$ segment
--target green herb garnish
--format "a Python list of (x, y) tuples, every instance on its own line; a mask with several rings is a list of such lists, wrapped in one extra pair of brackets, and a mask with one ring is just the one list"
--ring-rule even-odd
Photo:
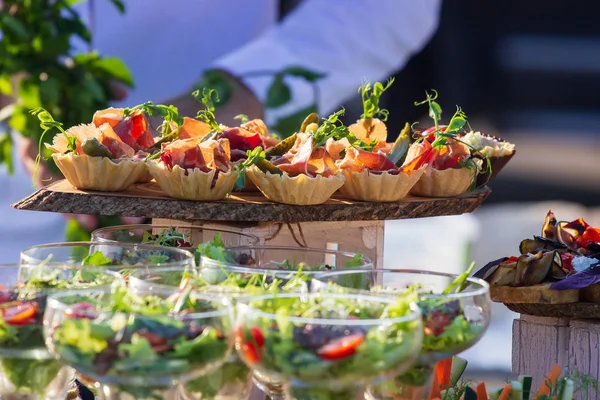
[(196, 118), (201, 120), (208, 124), (212, 130), (218, 132), (222, 132), (223, 130), (216, 120), (214, 112), (216, 108), (214, 104), (219, 102), (219, 96), (217, 92), (213, 89), (209, 89), (205, 87), (201, 93), (198, 89), (192, 93), (193, 97), (200, 100), (204, 105), (205, 109), (198, 111)]
[(49, 112), (43, 108), (40, 107), (30, 110), (30, 113), (38, 118), (40, 122), (40, 127), (44, 130), (38, 142), (38, 154), (35, 160), (33, 176), (32, 178), (34, 183), (36, 181), (37, 175), (42, 157), (42, 145), (45, 134), (53, 129), (57, 129), (63, 134), (67, 141), (67, 150), (64, 154), (77, 153), (77, 138), (74, 136), (69, 136), (63, 128), (63, 124), (55, 120)]
[(361, 115), (361, 119), (372, 119), (378, 117), (384, 122), (388, 120), (389, 111), (385, 109), (380, 109), (379, 104), (381, 95), (393, 84), (395, 78), (391, 77), (387, 82), (385, 87), (381, 82), (376, 82), (372, 87), (370, 81), (364, 81), (358, 91), (361, 95), (363, 106), (363, 114)]

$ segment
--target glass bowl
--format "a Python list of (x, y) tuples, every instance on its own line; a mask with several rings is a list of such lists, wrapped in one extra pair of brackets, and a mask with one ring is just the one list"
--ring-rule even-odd
[[(267, 291), (278, 290), (307, 292), (306, 278), (302, 277), (292, 280), (285, 280), (289, 275), (287, 271), (262, 271), (258, 269), (253, 269), (242, 273), (236, 272), (229, 273), (229, 278), (216, 285), (211, 285), (202, 278), (183, 268), (158, 268), (150, 271), (140, 270), (133, 272), (129, 279), (128, 284), (132, 290), (170, 290), (174, 293), (180, 292), (191, 286), (198, 292), (216, 298), (223, 298), (235, 303), (236, 299), (251, 294), (263, 294)], [(181, 387), (180, 396), (185, 399), (243, 400), (249, 398), (252, 379), (252, 375), (249, 369), (234, 353), (221, 369), (211, 374), (189, 382)], [(258, 375), (254, 380), (258, 387), (265, 392), (274, 400), (284, 397), (284, 389), (280, 382), (263, 382)], [(282, 277), (277, 277), (280, 272)]]
[(397, 296), (410, 291), (416, 292), (419, 297), (418, 304), (422, 311), (423, 325), (423, 344), (421, 353), (415, 366), (405, 373), (389, 381), (368, 389), (367, 398), (380, 400), (402, 398), (428, 398), (435, 364), (440, 360), (451, 357), (473, 346), (483, 335), (487, 329), (491, 318), (491, 302), (489, 294), (489, 286), (485, 281), (475, 278), (467, 278), (463, 290), (459, 292), (453, 291), (447, 294), (442, 294), (458, 276), (450, 274), (417, 270), (358, 270), (354, 271), (338, 271), (320, 276), (313, 281), (311, 290), (319, 292), (353, 292), (357, 290), (368, 290), (379, 295)]
[(49, 354), (44, 345), (43, 328), (43, 314), (45, 310), (48, 296), (66, 291), (75, 292), (93, 287), (109, 287), (113, 284), (123, 284), (123, 279), (119, 274), (106, 270), (90, 268), (85, 270), (52, 266), (17, 265), (0, 265), (0, 340), (0, 398), (17, 396), (21, 399), (41, 399), (64, 398), (73, 377), (73, 372), (69, 367), (64, 367)]
[[(122, 225), (98, 229), (92, 232), (91, 240), (101, 242), (140, 243), (168, 247), (187, 248), (194, 251), (198, 245), (205, 244), (216, 243), (227, 247), (249, 245), (257, 245), (261, 242), (258, 237), (253, 235), (223, 228), (209, 228), (201, 226), (179, 226), (148, 224), (135, 224), (131, 225)], [(199, 264), (199, 259), (200, 253), (198, 253), (197, 263)]]
[[(215, 284), (226, 278), (227, 274), (223, 272), (254, 273), (257, 268), (263, 273), (268, 273), (279, 278), (292, 277), (300, 270), (307, 276), (316, 276), (334, 270), (359, 268), (364, 269), (373, 269), (373, 263), (369, 258), (361, 254), (326, 249), (280, 246), (240, 246), (224, 248), (224, 252), (214, 254), (212, 259), (208, 256), (202, 256), (199, 265), (200, 273), (208, 282)], [(218, 259), (213, 257), (218, 255)]]
[(141, 244), (123, 243), (77, 242), (64, 242), (38, 245), (27, 248), (21, 252), (21, 263), (35, 265), (43, 263), (48, 265), (85, 266), (95, 266), (117, 271), (126, 276), (136, 269), (162, 267), (187, 267), (193, 269), (195, 265), (194, 255), (186, 250)]
[(185, 303), (171, 298), (173, 291), (133, 291), (122, 287), (115, 290), (89, 290), (79, 293), (69, 292), (50, 297), (44, 317), (44, 333), (47, 346), (51, 353), (62, 362), (72, 367), (89, 380), (97, 382), (112, 392), (112, 396), (119, 398), (123, 395), (139, 398), (174, 397), (177, 383), (201, 377), (218, 369), (230, 355), (232, 342), (228, 333), (231, 329), (232, 307), (224, 302), (190, 292)]
[(280, 293), (242, 298), (238, 299), (235, 328), (236, 350), (245, 363), (265, 378), (285, 383), (288, 395), (297, 400), (321, 398), (351, 399), (368, 384), (375, 380), (390, 378), (408, 369), (415, 361), (420, 353), (423, 328), (419, 309), (406, 295), (404, 299), (355, 293)]

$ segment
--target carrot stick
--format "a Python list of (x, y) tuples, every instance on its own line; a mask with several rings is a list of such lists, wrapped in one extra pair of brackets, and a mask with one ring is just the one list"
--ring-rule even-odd
[(508, 400), (512, 390), (512, 388), (511, 384), (505, 384), (503, 389), (499, 397), (498, 396), (498, 400)]
[[(433, 377), (432, 387), (431, 389), (430, 400), (432, 400), (436, 398), (440, 398), (441, 400), (441, 390), (439, 382), (437, 373), (434, 372)], [(437, 370), (437, 365), (436, 368)]]
[(438, 376), (438, 380), (439, 384), (442, 389), (447, 389), (450, 385), (450, 381), (452, 366), (452, 358), (448, 358), (440, 361), (436, 366), (436, 372)]
[(534, 398), (535, 399), (541, 395), (549, 395), (551, 387), (558, 379), (562, 373), (562, 370), (558, 363), (552, 367), (550, 371), (546, 376), (543, 382), (538, 389)]
[(479, 382), (476, 387), (477, 399), (478, 400), (488, 400), (488, 397), (486, 387), (484, 382)]

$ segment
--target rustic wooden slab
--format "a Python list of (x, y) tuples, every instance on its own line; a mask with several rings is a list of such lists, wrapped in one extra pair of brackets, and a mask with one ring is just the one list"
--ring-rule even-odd
[(455, 198), (429, 198), (409, 197), (396, 203), (375, 203), (351, 201), (340, 197), (335, 197), (324, 204), (313, 206), (298, 206), (273, 203), (264, 198), (261, 193), (238, 193), (223, 201), (209, 202), (186, 201), (169, 198), (154, 182), (134, 185), (125, 192), (105, 192), (81, 191), (74, 188), (64, 179), (43, 188), (11, 206), (17, 209), (69, 213), (176, 219), (183, 220), (228, 221), (282, 221), (286, 222), (387, 220), (463, 214), (472, 212), (478, 208), (491, 192), (489, 188), (485, 187)]
[(577, 319), (600, 319), (600, 304), (580, 302), (581, 303), (563, 304), (509, 304), (505, 303), (505, 306), (512, 311), (525, 315), (528, 315), (542, 317), (553, 317)]

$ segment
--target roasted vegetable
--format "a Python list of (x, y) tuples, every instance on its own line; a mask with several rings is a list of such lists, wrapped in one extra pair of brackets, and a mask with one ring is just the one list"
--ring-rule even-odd
[(550, 209), (546, 216), (542, 230), (542, 237), (548, 239), (553, 240), (557, 240), (556, 233), (557, 220), (553, 212)]
[(283, 171), (279, 168), (268, 161), (263, 159), (264, 160), (261, 160), (257, 161), (255, 165), (262, 171), (266, 173), (268, 172), (272, 174), (283, 175)]
[(567, 274), (566, 273), (563, 268), (563, 263), (562, 258), (559, 252), (554, 250), (553, 259), (551, 273), (551, 277), (557, 280), (563, 279)]
[(509, 258), (508, 257), (504, 257), (497, 260), (493, 261), (492, 261), (487, 264), (475, 273), (474, 272), (473, 277), (485, 280), (489, 282), (489, 277), (493, 274), (500, 264), (508, 260)]
[(405, 161), (409, 146), (411, 142), (411, 127), (409, 123), (406, 123), (403, 129), (396, 140), (390, 152), (387, 157), (391, 161), (397, 166), (401, 166)]
[(486, 279), (489, 283), (491, 285), (510, 286), (514, 284), (516, 275), (516, 263), (511, 263), (509, 264), (501, 264), (497, 266), (492, 274)]
[(555, 250), (566, 251), (567, 246), (559, 242), (538, 236), (534, 236), (534, 239), (525, 239), (520, 242), (519, 249), (521, 254), (535, 253), (544, 250)]
[(562, 262), (559, 254), (555, 251), (541, 251), (533, 255), (523, 255), (519, 258), (517, 270), (522, 269), (525, 271), (516, 285), (533, 285), (541, 283), (548, 277), (551, 277), (554, 266), (556, 263), (556, 268), (560, 268), (562, 271)]
[(106, 157), (112, 160), (113, 156), (109, 149), (101, 143), (94, 137), (90, 137), (85, 139), (81, 147), (84, 153), (89, 156), (94, 157)]
[(319, 122), (319, 117), (317, 113), (310, 113), (304, 120), (301, 125), (299, 132), (306, 132), (307, 127), (311, 124), (318, 124)]

